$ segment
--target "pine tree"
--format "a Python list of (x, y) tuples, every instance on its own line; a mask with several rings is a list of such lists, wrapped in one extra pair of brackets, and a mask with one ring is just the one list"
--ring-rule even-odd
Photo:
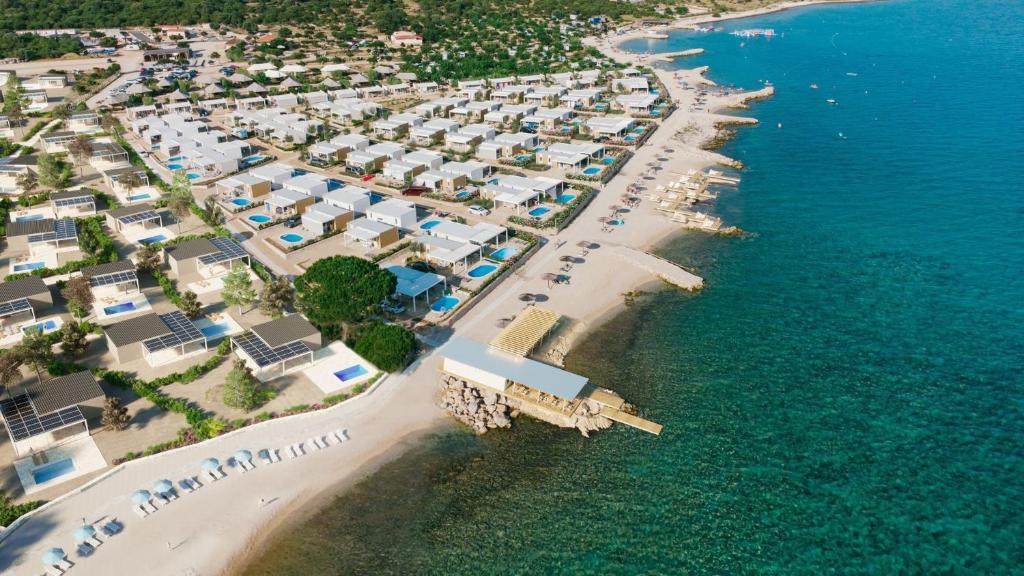
[(256, 301), (257, 295), (252, 283), (248, 268), (240, 262), (236, 262), (232, 269), (223, 280), (224, 286), (221, 293), (224, 303), (229, 306), (237, 305), (241, 316), (243, 306), (250, 306)]
[(73, 360), (83, 356), (88, 347), (87, 333), (79, 322), (72, 320), (64, 325), (61, 332), (61, 340), (63, 355), (68, 359)]
[(181, 225), (185, 218), (190, 214), (192, 205), (194, 201), (191, 191), (191, 184), (184, 171), (178, 171), (174, 176), (168, 194), (168, 201), (167, 205), (178, 221), (178, 227), (180, 233)]
[(248, 411), (258, 406), (261, 402), (261, 392), (259, 384), (251, 370), (243, 360), (237, 360), (226, 378), (222, 393), (222, 401), (227, 406)]
[(116, 397), (107, 397), (103, 411), (101, 423), (105, 428), (119, 431), (124, 430), (129, 426), (131, 419), (128, 413), (128, 409), (122, 405), (120, 399)]
[(260, 308), (263, 313), (274, 318), (281, 317), (287, 309), (292, 308), (294, 304), (295, 295), (295, 291), (289, 280), (285, 276), (281, 276), (276, 279), (265, 284), (261, 296)]
[(201, 313), (201, 305), (196, 294), (192, 290), (187, 290), (181, 294), (179, 308), (187, 318), (194, 319), (199, 317)]
[(41, 329), (35, 328), (25, 330), (22, 340), (18, 345), (14, 347), (13, 352), (22, 359), (23, 363), (35, 371), (38, 379), (42, 382), (42, 374), (54, 360), (52, 345)]
[(147, 244), (140, 249), (137, 253), (136, 260), (136, 266), (140, 271), (151, 272), (158, 270), (161, 264), (161, 259), (160, 248), (154, 244)]

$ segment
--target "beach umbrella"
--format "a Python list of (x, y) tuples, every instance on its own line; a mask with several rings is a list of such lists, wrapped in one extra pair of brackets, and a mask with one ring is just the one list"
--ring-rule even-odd
[(203, 459), (201, 466), (204, 471), (211, 471), (219, 468), (221, 463), (215, 458), (211, 458)]
[(66, 553), (60, 548), (54, 547), (43, 552), (42, 556), (42, 560), (45, 565), (51, 566), (60, 563), (66, 557)]
[(300, 88), (303, 85), (290, 77), (287, 77), (279, 86), (279, 88), (284, 89)]
[(508, 326), (512, 321), (512, 319), (508, 318), (501, 318), (496, 321), (496, 327), (500, 328), (504, 328)]
[(151, 497), (151, 493), (149, 491), (140, 489), (134, 492), (131, 496), (131, 500), (136, 504), (141, 505), (149, 501)]
[(543, 278), (548, 284), (548, 288), (550, 288), (552, 282), (557, 282), (559, 279), (559, 275), (552, 273), (544, 273)]
[(80, 543), (84, 542), (90, 538), (94, 537), (96, 533), (95, 528), (91, 525), (86, 524), (79, 527), (74, 531), (73, 535), (75, 540)]
[(577, 243), (577, 246), (581, 248), (588, 249), (592, 246), (590, 242), (585, 240), (582, 240)]
[(248, 450), (240, 449), (234, 453), (234, 459), (237, 461), (245, 461), (247, 462), (252, 460), (252, 453)]
[(534, 300), (535, 299), (535, 295), (530, 293), (523, 293), (518, 296), (520, 301), (526, 302), (530, 302)]
[(160, 494), (165, 494), (169, 492), (173, 489), (173, 484), (168, 480), (164, 479), (156, 482), (153, 487), (153, 492)]

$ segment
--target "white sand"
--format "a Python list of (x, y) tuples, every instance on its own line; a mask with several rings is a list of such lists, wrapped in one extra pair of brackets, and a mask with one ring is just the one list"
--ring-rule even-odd
[[(391, 377), (371, 393), (326, 411), (262, 424), (191, 447), (130, 463), (107, 477), (37, 513), (0, 544), (0, 571), (4, 574), (41, 574), (40, 552), (54, 546), (62, 547), (76, 563), (71, 574), (144, 573), (148, 575), (217, 574), (225, 569), (236, 553), (247, 548), (275, 516), (295, 509), (321, 491), (366, 473), (364, 466), (413, 433), (449, 422), (435, 405), (438, 353), (426, 356), (401, 375)], [(574, 321), (577, 333), (590, 328), (622, 303), (622, 294), (655, 280), (645, 267), (630, 265), (618, 246), (645, 250), (680, 228), (646, 204), (624, 216), (626, 224), (606, 234), (597, 218), (606, 215), (631, 183), (666, 146), (674, 150), (656, 183), (670, 180), (670, 173), (729, 161), (719, 154), (698, 149), (699, 143), (715, 133), (714, 123), (729, 117), (706, 112), (689, 112), (695, 90), (682, 90), (678, 83), (682, 78), (694, 86), (702, 81), (700, 71), (658, 72), (679, 107), (568, 229), (552, 239), (521, 268), (454, 325), (459, 335), (489, 341), (497, 331), (497, 320), (517, 314), (523, 305), (517, 298), (522, 291), (548, 295), (543, 305)], [(199, 473), (199, 461), (213, 455), (224, 463), (236, 449), (279, 448), (340, 427), (347, 428), (352, 439), (347, 443), (266, 467), (258, 461), (256, 470), (243, 475), (231, 469), (227, 478), (184, 496), (148, 518), (140, 519), (131, 511), (130, 493), (165, 478), (175, 481)], [(125, 532), (110, 539), (90, 558), (77, 559), (71, 534), (83, 518), (93, 523), (115, 517), (125, 522)], [(572, 284), (549, 287), (542, 275), (560, 269), (560, 255), (578, 255), (581, 239), (602, 245), (571, 271)], [(745, 95), (708, 96), (708, 110), (738, 104)], [(622, 62), (641, 62), (641, 56), (622, 53), (604, 41), (590, 41)], [(691, 132), (684, 143), (675, 138), (676, 133), (689, 125)], [(555, 344), (564, 351), (572, 344), (568, 339)], [(260, 498), (271, 502), (260, 508)]]

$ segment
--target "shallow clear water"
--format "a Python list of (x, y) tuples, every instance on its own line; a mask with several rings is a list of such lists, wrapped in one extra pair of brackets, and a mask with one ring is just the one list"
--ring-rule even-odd
[(619, 426), (588, 439), (520, 418), (513, 429), (477, 438), (464, 433), (443, 434), (408, 453), (278, 540), (249, 574), (978, 574), (1024, 573), (1024, 450), (1024, 356), (1024, 284), (1024, 200), (1019, 183), (1023, 180), (1024, 12), (1020, 3), (921, 0), (808, 8), (724, 25), (728, 28), (774, 27), (781, 37), (743, 40), (724, 34), (681, 34), (651, 45), (665, 51), (704, 46), (708, 53), (683, 65), (711, 65), (714, 80), (756, 89), (765, 78), (777, 85), (777, 96), (750, 108), (762, 124), (744, 130), (722, 151), (746, 163), (741, 186), (723, 193), (716, 207), (726, 222), (751, 232), (744, 239), (687, 234), (665, 246), (662, 254), (700, 272), (709, 286), (697, 295), (663, 292), (642, 300), (582, 344), (567, 360), (568, 367), (622, 393), (666, 429), (659, 438)]

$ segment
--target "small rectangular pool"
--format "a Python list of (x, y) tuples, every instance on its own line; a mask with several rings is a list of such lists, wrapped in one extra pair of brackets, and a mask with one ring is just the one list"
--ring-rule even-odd
[(229, 332), (232, 328), (231, 324), (226, 322), (209, 325), (200, 329), (201, 332), (209, 339), (220, 337)]
[(134, 310), (136, 309), (134, 302), (128, 301), (129, 302), (124, 302), (105, 307), (103, 309), (104, 313), (109, 316)]
[(334, 374), (341, 382), (346, 382), (368, 374), (368, 370), (361, 364), (357, 364), (335, 372)]
[(143, 245), (145, 245), (160, 242), (167, 240), (166, 236), (162, 234), (158, 234), (150, 237), (139, 239), (138, 242)]
[(21, 272), (34, 270), (46, 267), (45, 266), (45, 262), (39, 261), (41, 262), (32, 262), (21, 264), (15, 264), (14, 269), (15, 272)]
[(56, 321), (52, 319), (48, 319), (48, 320), (29, 325), (23, 326), (21, 331), (26, 332), (35, 329), (45, 332), (49, 332), (54, 330), (58, 327)]
[(34, 481), (38, 485), (51, 481), (59, 477), (75, 471), (76, 469), (72, 458), (65, 458), (65, 459), (52, 462), (34, 470), (31, 473)]

